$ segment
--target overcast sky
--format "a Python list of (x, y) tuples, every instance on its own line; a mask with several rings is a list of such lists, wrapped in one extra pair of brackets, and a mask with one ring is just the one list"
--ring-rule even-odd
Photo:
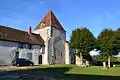
[(72, 30), (78, 27), (85, 26), (89, 28), (93, 33), (96, 37), (98, 35), (103, 28), (111, 28), (115, 30), (116, 29), (120, 27), (120, 0), (0, 0), (0, 25), (7, 25), (13, 28), (15, 28), (23, 30), (27, 30), (30, 25), (31, 25), (33, 29), (36, 27), (36, 26), (49, 10), (52, 10), (60, 22), (67, 32), (67, 39), (68, 41)]

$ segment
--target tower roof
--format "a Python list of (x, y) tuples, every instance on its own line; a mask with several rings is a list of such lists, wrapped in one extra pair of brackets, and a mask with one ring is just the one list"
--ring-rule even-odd
[(55, 16), (51, 10), (50, 10), (46, 15), (37, 26), (34, 30), (40, 29), (43, 28), (50, 26), (54, 27), (60, 30), (64, 30), (65, 31), (63, 27), (62, 27), (60, 23)]

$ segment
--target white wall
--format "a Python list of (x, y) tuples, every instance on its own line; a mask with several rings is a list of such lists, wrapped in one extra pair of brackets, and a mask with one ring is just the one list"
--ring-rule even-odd
[(81, 66), (80, 59), (81, 58), (76, 55), (75, 58), (76, 56), (76, 62), (75, 62), (77, 66)]
[[(65, 64), (71, 64), (70, 56), (70, 52), (69, 43), (65, 42)], [(71, 56), (72, 56), (72, 55), (71, 54)]]
[(40, 35), (43, 39), (45, 42), (48, 38), (49, 37), (51, 36), (51, 26), (48, 26), (50, 27), (46, 27), (41, 29), (34, 30), (33, 33), (40, 34)]
[(38, 66), (38, 57), (39, 55), (43, 55), (44, 53), (44, 47), (43, 47), (39, 45), (32, 45), (32, 49), (27, 49), (24, 45), (24, 48), (19, 49), (21, 48), (16, 48), (18, 47), (18, 43), (16, 42), (2, 41), (0, 41), (0, 65), (11, 65), (12, 60), (15, 58), (15, 52), (18, 51), (19, 53), (19, 58), (23, 58), (28, 59), (27, 53), (32, 53), (32, 60), (36, 66), (37, 64)]
[(51, 34), (51, 26), (48, 27), (46, 27), (42, 29), (40, 29), (33, 31), (33, 33), (40, 34), (40, 35), (43, 39), (45, 42), (45, 47), (43, 57), (43, 64), (49, 64), (48, 57), (49, 52), (48, 54), (48, 49), (49, 45), (48, 47), (49, 43), (48, 45)]
[(35, 55), (33, 55), (33, 59), (34, 65), (39, 65), (39, 56), (42, 55), (42, 63), (44, 63), (44, 58), (43, 58), (45, 51), (44, 53), (44, 48), (46, 47), (42, 46), (42, 47), (38, 45), (33, 45), (32, 48), (35, 49), (39, 49), (39, 52), (36, 53), (36, 50), (33, 54)]
[(14, 57), (14, 54), (11, 52), (15, 49), (13, 48), (16, 48), (18, 44), (14, 42), (2, 41), (0, 41), (0, 65), (10, 65)]

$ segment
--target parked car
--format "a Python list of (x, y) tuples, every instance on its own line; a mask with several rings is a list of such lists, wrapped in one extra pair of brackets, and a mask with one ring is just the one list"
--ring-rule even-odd
[(20, 58), (13, 60), (12, 63), (13, 66), (33, 66), (35, 64), (33, 62), (26, 59)]

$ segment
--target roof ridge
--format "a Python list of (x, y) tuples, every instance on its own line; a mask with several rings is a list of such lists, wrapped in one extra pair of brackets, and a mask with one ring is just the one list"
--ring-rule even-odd
[(15, 30), (17, 30), (22, 32), (26, 32), (28, 31), (21, 30), (14, 28), (2, 25), (0, 25), (0, 27), (4, 27), (9, 28)]
[(50, 9), (49, 13), (50, 11), (50, 27), (52, 24), (52, 15), (51, 17), (52, 11)]
[[(50, 26), (52, 26), (60, 30), (64, 30), (65, 31), (61, 24), (60, 23), (57, 18), (52, 11), (51, 9), (50, 11), (48, 11), (44, 18), (43, 18), (34, 30), (35, 30), (43, 28)], [(43, 27), (42, 24), (42, 23), (44, 23)]]
[[(27, 31), (14, 28), (2, 25), (0, 25), (0, 27), (4, 27), (15, 30), (23, 32), (28, 33)], [(38, 34), (34, 33), (30, 33), (34, 35), (40, 35)]]

